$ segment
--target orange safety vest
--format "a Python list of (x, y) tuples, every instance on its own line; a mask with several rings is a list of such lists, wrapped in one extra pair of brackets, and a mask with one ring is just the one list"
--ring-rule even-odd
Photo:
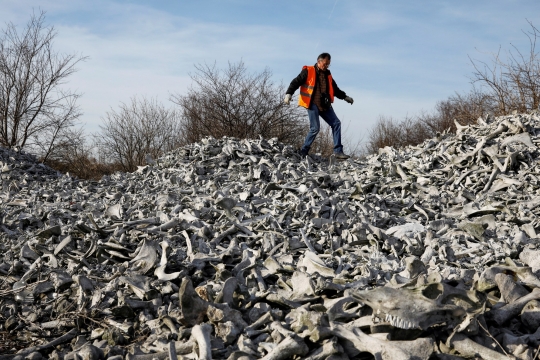
[[(298, 105), (307, 108), (309, 108), (311, 97), (313, 93), (316, 80), (316, 71), (314, 66), (303, 66), (302, 70), (303, 69), (307, 69), (308, 73), (307, 79), (305, 84), (300, 87), (300, 95)], [(332, 83), (332, 76), (330, 73), (328, 76), (328, 84), (329, 96), (332, 104), (334, 101), (334, 93)]]

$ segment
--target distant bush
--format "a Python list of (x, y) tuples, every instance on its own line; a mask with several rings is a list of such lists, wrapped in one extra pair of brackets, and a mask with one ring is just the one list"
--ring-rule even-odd
[(483, 116), (488, 113), (493, 113), (495, 109), (492, 99), (487, 95), (475, 90), (465, 95), (457, 94), (437, 103), (433, 112), (429, 113), (424, 112), (419, 115), (411, 117), (407, 117), (401, 121), (388, 117), (381, 116), (374, 127), (369, 131), (367, 144), (365, 146), (365, 152), (370, 153), (376, 153), (378, 149), (387, 146), (398, 148), (410, 145), (416, 145), (445, 131), (456, 132), (455, 120), (462, 125), (476, 124), (479, 117)]
[(207, 65), (195, 65), (196, 71), (192, 76), (193, 85), (186, 94), (173, 94), (170, 99), (180, 107), (182, 143), (186, 144), (198, 141), (206, 136), (212, 136), (217, 139), (225, 136), (240, 138), (257, 138), (261, 136), (265, 138), (276, 138), (280, 141), (288, 144), (297, 145), (302, 142), (306, 132), (306, 114), (304, 109), (284, 104), (283, 99), (286, 90), (283, 85), (277, 85), (272, 81), (270, 69), (266, 69), (258, 73), (249, 73), (242, 61), (236, 64), (229, 63), (228, 67), (223, 70)]
[(99, 180), (105, 175), (110, 175), (117, 171), (121, 171), (121, 168), (119, 164), (113, 164), (101, 162), (96, 158), (83, 155), (79, 156), (73, 157), (67, 161), (63, 160), (53, 160), (49, 159), (44, 163), (48, 166), (63, 173), (67, 173), (80, 179), (91, 180)]
[(182, 135), (181, 124), (177, 112), (166, 108), (156, 100), (133, 97), (128, 104), (121, 103), (118, 110), (111, 109), (106, 115), (100, 128), (101, 132), (96, 135), (96, 145), (101, 158), (111, 164), (118, 164), (122, 171), (129, 172), (136, 171), (137, 167), (147, 164), (147, 156), (155, 159), (167, 152), (175, 149), (180, 146)]
[(87, 142), (87, 138), (83, 130), (71, 130), (67, 141), (61, 141), (57, 143), (55, 152), (50, 155), (47, 159), (39, 158), (47, 165), (63, 173), (68, 173), (81, 179), (91, 179), (98, 180), (104, 175), (109, 175), (122, 169), (119, 163), (111, 163), (99, 158), (99, 154), (97, 152), (97, 148), (94, 143), (90, 144)]
[(521, 113), (539, 109), (540, 103), (540, 57), (536, 50), (536, 42), (540, 36), (540, 32), (529, 20), (530, 30), (522, 32), (527, 36), (530, 45), (527, 53), (523, 52), (513, 45), (510, 50), (506, 50), (506, 56), (502, 57), (500, 50), (492, 55), (491, 64), (481, 61), (470, 59), (475, 69), (473, 74), (472, 81), (481, 85), (487, 95), (496, 107), (494, 115), (502, 115), (517, 111)]
[(516, 110), (521, 113), (539, 109), (540, 103), (540, 57), (536, 50), (536, 41), (539, 37), (540, 33), (530, 21), (531, 30), (523, 33), (529, 38), (530, 46), (528, 53), (524, 54), (513, 45), (513, 49), (507, 52), (506, 60), (502, 60), (500, 52), (493, 54), (491, 64), (471, 59), (475, 70), (471, 79), (474, 86), (473, 90), (466, 94), (457, 94), (437, 103), (433, 112), (406, 118), (400, 121), (381, 116), (375, 125), (370, 131), (365, 149), (366, 153), (376, 153), (380, 147), (391, 146), (397, 148), (409, 145), (416, 145), (447, 130), (455, 132), (456, 128), (454, 120), (463, 125), (475, 124), (479, 118), (490, 114), (496, 116), (507, 115)]

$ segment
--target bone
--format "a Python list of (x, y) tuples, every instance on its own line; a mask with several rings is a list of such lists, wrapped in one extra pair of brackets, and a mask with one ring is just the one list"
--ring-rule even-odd
[(495, 275), (495, 280), (503, 298), (506, 303), (513, 303), (520, 298), (530, 293), (521, 285), (516, 283), (511, 276), (502, 273), (498, 273), (500, 274)]
[(342, 352), (336, 338), (332, 338), (334, 339), (324, 341), (321, 347), (308, 354), (305, 360), (322, 360), (327, 359), (333, 355), (338, 355)]
[(238, 282), (236, 278), (228, 278), (223, 285), (223, 286), (220, 292), (216, 298), (215, 302), (228, 304), (229, 306), (233, 306), (234, 296), (234, 292), (238, 286)]
[[(103, 350), (104, 357), (167, 358), (173, 338), (178, 359), (199, 357), (192, 332), (203, 338), (206, 354), (218, 358), (252, 358), (277, 357), (290, 346), (297, 357), (343, 359), (358, 351), (354, 346), (360, 337), (377, 345), (381, 353), (391, 351), (409, 356), (416, 343), (425, 345), (424, 352), (413, 351), (421, 358), (442, 356), (431, 344), (443, 344), (452, 334), (463, 334), (479, 346), (525, 359), (538, 344), (537, 293), (540, 288), (538, 235), (540, 198), (538, 112), (497, 117), (485, 116), (475, 124), (458, 127), (458, 135), (446, 132), (417, 146), (381, 149), (379, 153), (342, 162), (313, 154), (302, 160), (291, 147), (272, 139), (205, 138), (170, 152), (132, 173), (114, 173), (96, 181), (80, 180), (48, 168), (26, 153), (0, 148), (0, 211), (0, 333), (7, 333), (8, 358), (22, 354), (74, 358), (85, 343), (75, 347), (66, 341), (39, 351), (46, 338), (61, 338), (65, 334), (89, 335), (94, 347)], [(330, 323), (350, 331), (336, 337), (337, 330)], [(422, 334), (431, 334), (428, 340), (417, 339)], [(494, 346), (495, 338), (503, 347)], [(180, 349), (179, 343), (191, 344)]]
[(503, 324), (512, 318), (517, 316), (523, 309), (528, 302), (540, 299), (540, 288), (536, 288), (529, 294), (521, 297), (517, 300), (498, 309), (496, 309), (490, 312), (490, 315), (497, 324), (501, 325)]
[(352, 296), (359, 301), (367, 305), (373, 309), (374, 313), (378, 314), (395, 327), (406, 329), (425, 329), (438, 323), (450, 322), (455, 318), (461, 317), (466, 311), (461, 307), (443, 303), (446, 299), (442, 296), (438, 297), (439, 301), (432, 300), (421, 292), (407, 289), (395, 289), (388, 287), (382, 287), (367, 291), (352, 292)]
[(165, 273), (165, 269), (167, 265), (167, 249), (169, 248), (169, 244), (165, 241), (163, 241), (159, 244), (162, 248), (162, 253), (160, 262), (159, 267), (156, 268), (154, 272), (158, 279), (162, 281), (170, 281), (175, 279), (179, 277), (181, 273), (182, 272), (178, 272), (167, 274)]
[(271, 351), (261, 359), (266, 360), (283, 360), (292, 358), (294, 356), (303, 356), (308, 353), (308, 348), (304, 341), (296, 336), (292, 335), (288, 336), (282, 341)]
[(540, 269), (540, 250), (524, 249), (524, 251), (520, 253), (519, 257), (521, 261), (523, 261), (526, 265), (530, 266), (532, 271), (537, 274), (539, 274), (538, 273)]
[(100, 359), (104, 357), (103, 351), (100, 349), (92, 345), (88, 344), (87, 344), (77, 351), (77, 357), (83, 360), (93, 360)]
[(182, 284), (179, 290), (179, 299), (181, 311), (181, 322), (189, 326), (197, 325), (201, 323), (206, 315), (206, 312), (208, 308), (208, 302), (201, 299), (194, 289), (191, 281), (188, 277), (182, 280)]
[(198, 345), (198, 358), (202, 360), (212, 360), (212, 349), (210, 339), (210, 333), (212, 329), (211, 325), (207, 324), (203, 324), (201, 325), (195, 325), (192, 330), (192, 335), (196, 341)]
[(466, 336), (462, 334), (454, 334), (448, 341), (447, 346), (456, 350), (459, 354), (468, 358), (473, 358), (479, 356), (485, 359), (501, 360), (508, 359), (515, 359), (515, 357), (502, 354), (490, 349), (483, 346), (471, 340)]
[[(38, 352), (45, 351), (72, 340), (77, 334), (77, 329), (72, 329), (66, 333), (56, 339), (42, 345), (37, 346), (28, 348), (23, 351), (18, 353), (19, 356), (24, 356), (36, 351)], [(0, 360), (9, 360), (15, 358), (16, 355), (0, 355)]]
[(535, 331), (540, 328), (540, 301), (536, 300), (531, 300), (524, 306), (521, 312), (520, 318), (522, 323), (528, 328), (533, 331)]
[(371, 354), (376, 358), (387, 360), (393, 359), (395, 360), (416, 358), (419, 359), (428, 359), (432, 352), (433, 344), (433, 339), (418, 339), (413, 342), (406, 342), (406, 344), (395, 342), (386, 342), (365, 334), (361, 330), (357, 329), (353, 331), (347, 329), (342, 325), (333, 322), (332, 327), (332, 331), (334, 335), (349, 342), (343, 346), (349, 357), (355, 356), (362, 352), (367, 352)]
[[(172, 359), (172, 355), (186, 355), (192, 353), (195, 342), (193, 339), (189, 339), (186, 341), (178, 341), (170, 342), (167, 347), (167, 351), (163, 351), (155, 353), (150, 354), (138, 355), (126, 354), (126, 360), (150, 360), (154, 359), (161, 360)], [(170, 349), (174, 346), (174, 350)]]

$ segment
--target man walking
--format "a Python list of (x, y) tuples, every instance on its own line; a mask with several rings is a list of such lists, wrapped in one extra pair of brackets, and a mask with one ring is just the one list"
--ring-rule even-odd
[(288, 105), (296, 89), (300, 88), (300, 95), (298, 105), (306, 108), (307, 110), (310, 123), (310, 128), (300, 152), (302, 156), (306, 156), (309, 152), (311, 145), (315, 139), (320, 130), (319, 115), (328, 123), (332, 130), (334, 146), (333, 148), (335, 157), (343, 160), (350, 157), (343, 153), (343, 147), (341, 143), (341, 122), (337, 117), (331, 105), (334, 100), (334, 96), (351, 104), (353, 103), (353, 99), (345, 94), (346, 93), (339, 89), (328, 68), (330, 67), (331, 57), (329, 53), (321, 53), (317, 59), (317, 63), (313, 66), (303, 66), (302, 70), (298, 76), (291, 82), (286, 94), (284, 101)]

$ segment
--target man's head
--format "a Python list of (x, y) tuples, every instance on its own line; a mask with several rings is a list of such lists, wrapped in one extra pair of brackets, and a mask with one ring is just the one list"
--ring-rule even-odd
[(328, 53), (322, 53), (318, 56), (317, 61), (317, 65), (320, 70), (326, 70), (330, 67), (331, 59), (331, 55)]

